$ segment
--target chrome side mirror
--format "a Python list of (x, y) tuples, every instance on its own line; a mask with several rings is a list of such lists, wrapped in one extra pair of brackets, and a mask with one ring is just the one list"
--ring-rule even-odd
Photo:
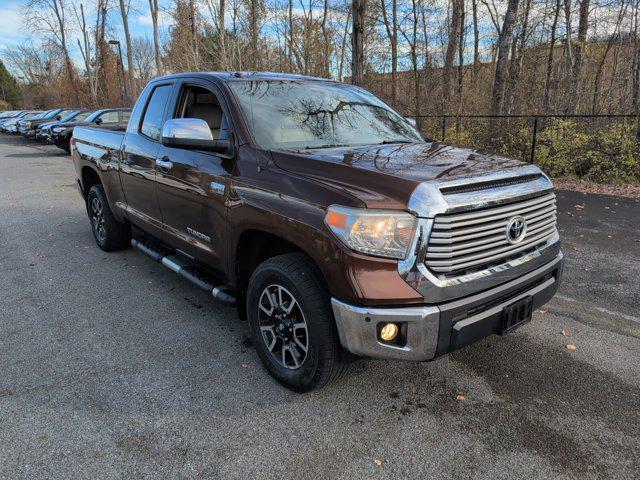
[(189, 118), (181, 118), (179, 119), (170, 119), (165, 122), (162, 129), (162, 144), (169, 147), (178, 148), (209, 151), (217, 153), (226, 158), (230, 158), (233, 155), (232, 148), (233, 143), (228, 140), (214, 140), (208, 124), (203, 119)]

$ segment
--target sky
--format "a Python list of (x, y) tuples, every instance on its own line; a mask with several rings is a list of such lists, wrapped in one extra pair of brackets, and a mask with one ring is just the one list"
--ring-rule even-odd
[[(37, 44), (40, 40), (38, 35), (29, 32), (24, 23), (22, 13), (25, 8), (26, 0), (0, 0), (0, 59), (4, 50), (31, 41)], [(133, 36), (147, 36), (151, 38), (152, 34), (151, 17), (148, 10), (148, 2), (137, 1), (138, 8), (130, 12), (130, 29)], [(81, 67), (82, 59), (76, 40), (78, 34), (75, 32), (68, 43), (73, 60)], [(114, 13), (112, 17), (113, 35), (122, 37), (122, 25), (116, 20), (120, 17)], [(161, 29), (163, 23), (165, 30), (168, 26), (168, 19), (161, 13), (160, 17)], [(170, 0), (160, 0), (161, 5), (168, 4)], [(86, 0), (85, 6), (93, 4), (92, 0)], [(74, 13), (70, 12), (71, 17)], [(88, 19), (88, 23), (92, 22)]]

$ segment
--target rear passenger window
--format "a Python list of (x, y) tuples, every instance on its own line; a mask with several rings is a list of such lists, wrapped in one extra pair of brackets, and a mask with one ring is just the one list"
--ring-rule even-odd
[(118, 112), (116, 111), (108, 111), (110, 112), (106, 112), (99, 117), (103, 124), (118, 123)]
[(146, 109), (140, 130), (143, 135), (155, 140), (159, 140), (161, 132), (163, 113), (173, 85), (163, 85), (155, 88), (153, 91)]
[(120, 112), (121, 120), (119, 120), (123, 123), (125, 123), (129, 121), (131, 115), (131, 111), (122, 111)]

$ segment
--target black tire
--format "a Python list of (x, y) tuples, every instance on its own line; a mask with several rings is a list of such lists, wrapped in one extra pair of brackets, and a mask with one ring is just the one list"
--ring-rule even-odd
[(97, 244), (101, 249), (108, 252), (122, 250), (129, 247), (131, 239), (131, 230), (128, 224), (118, 222), (113, 215), (109, 205), (102, 185), (96, 184), (91, 187), (87, 196), (86, 206), (94, 237)]
[[(301, 253), (293, 253), (270, 258), (258, 266), (250, 280), (247, 295), (247, 312), (254, 345), (263, 365), (276, 380), (291, 390), (302, 393), (323, 387), (338, 378), (347, 368), (343, 357), (344, 353), (340, 344), (330, 302), (330, 297), (320, 273), (309, 257)], [(262, 334), (261, 326), (265, 326), (265, 318), (273, 318), (260, 311), (260, 302), (268, 288), (277, 285), (284, 287), (283, 291), (292, 294), (300, 308), (294, 307), (306, 324), (305, 334), (307, 349), (304, 359), (299, 367), (283, 367), (284, 353), (279, 361), (269, 348), (266, 337)], [(293, 354), (290, 350), (289, 359), (293, 361)]]

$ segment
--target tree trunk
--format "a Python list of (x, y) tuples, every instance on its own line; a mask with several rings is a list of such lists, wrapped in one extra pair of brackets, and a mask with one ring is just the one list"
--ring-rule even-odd
[[(136, 90), (133, 85), (134, 77), (133, 54), (131, 38), (128, 20), (128, 5), (125, 5), (125, 0), (119, 0), (119, 3), (125, 36), (128, 74), (129, 82), (129, 87), (128, 91), (132, 95)], [(126, 98), (127, 103), (132, 103), (132, 98)]]
[(258, 0), (251, 0), (250, 5), (250, 25), (251, 45), (251, 49), (253, 57), (254, 68), (258, 71), (260, 63), (259, 61), (258, 42)]
[(577, 41), (575, 45), (575, 52), (571, 76), (571, 80), (569, 92), (567, 113), (571, 114), (574, 113), (579, 102), (580, 93), (579, 88), (582, 67), (588, 27), (590, 0), (581, 0), (579, 12), (579, 20)]
[(472, 0), (473, 31), (474, 33), (474, 52), (473, 75), (474, 84), (475, 83), (480, 65), (479, 42), (479, 36), (478, 13), (478, 7), (477, 0)]
[(343, 77), (345, 56), (349, 22), (350, 22), (351, 18), (351, 9), (349, 9), (347, 13), (347, 18), (344, 25), (344, 30), (341, 43), (340, 58), (338, 72), (338, 80), (343, 82)]
[(463, 0), (452, 0), (452, 6), (448, 42), (445, 57), (443, 72), (443, 103), (441, 109), (443, 113), (448, 112), (451, 87), (451, 79), (453, 66), (458, 45), (458, 37), (460, 33), (460, 18), (463, 7)]
[[(503, 23), (498, 40), (497, 56), (491, 106), (491, 114), (498, 115), (502, 114), (504, 101), (504, 92), (507, 64), (513, 27), (515, 22), (519, 3), (519, 0), (508, 0), (508, 4)], [(492, 137), (496, 135), (498, 122), (492, 120), (490, 129), (490, 133)]]
[(60, 34), (60, 41), (67, 74), (68, 81), (74, 93), (76, 105), (80, 105), (80, 100), (76, 84), (75, 73), (71, 59), (68, 51), (66, 39), (66, 25), (64, 11), (64, 7), (59, 0), (53, 0), (52, 5), (55, 16), (57, 21)]
[(156, 67), (158, 75), (162, 75), (162, 69), (160, 47), (158, 28), (158, 0), (149, 0), (150, 11), (152, 20), (153, 32), (153, 36), (155, 59)]
[[(461, 113), (463, 105), (463, 96), (464, 58), (465, 36), (466, 38), (465, 29), (465, 17), (464, 0), (461, 4), (459, 15), (459, 25), (458, 58), (457, 81), (458, 111), (458, 116)], [(457, 133), (459, 133), (460, 127), (459, 117), (457, 123)]]
[(329, 34), (327, 28), (327, 23), (329, 8), (329, 0), (325, 0), (324, 3), (323, 16), (322, 18), (321, 29), (324, 43), (323, 48), (323, 71), (325, 77), (330, 78), (330, 44)]
[(531, 9), (532, 0), (524, 0), (526, 1), (522, 18), (521, 26), (519, 34), (514, 40), (513, 45), (512, 56), (509, 70), (508, 95), (509, 100), (508, 113), (513, 113), (516, 91), (523, 63), (527, 37), (528, 33), (529, 17)]
[(352, 83), (361, 86), (364, 84), (364, 48), (363, 44), (364, 26), (364, 19), (366, 8), (366, 0), (352, 0), (352, 7), (352, 60), (351, 64), (352, 70)]
[(289, 53), (288, 51), (289, 59), (289, 68), (290, 72), (293, 72), (293, 60), (294, 38), (294, 34), (293, 27), (294, 29), (293, 20), (293, 0), (289, 0), (288, 6), (289, 8), (288, 14), (289, 26), (289, 34), (288, 38), (289, 42)]
[(560, 13), (561, 5), (562, 0), (556, 0), (556, 6), (550, 33), (549, 50), (547, 59), (546, 74), (544, 96), (543, 105), (545, 110), (548, 112), (550, 108), (550, 88), (553, 69), (554, 55), (558, 21)]

